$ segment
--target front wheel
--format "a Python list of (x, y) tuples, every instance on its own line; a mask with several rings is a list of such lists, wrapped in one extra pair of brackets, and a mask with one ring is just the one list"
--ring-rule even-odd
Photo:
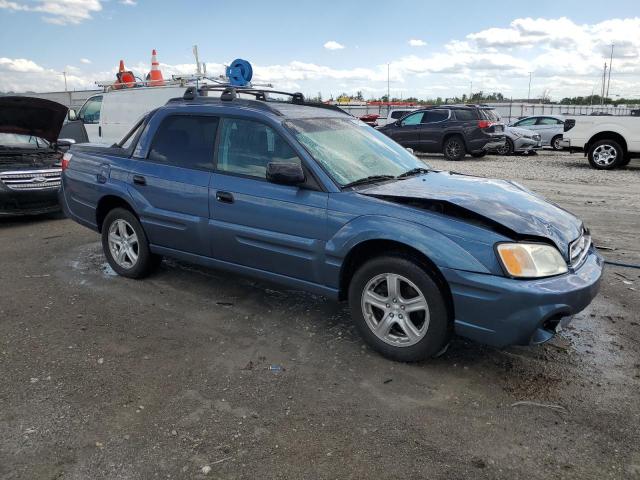
[(429, 273), (415, 263), (403, 257), (386, 256), (371, 260), (358, 269), (351, 282), (349, 290), (349, 301), (352, 317), (360, 333), (369, 345), (384, 356), (398, 361), (413, 362), (436, 356), (448, 343), (452, 334), (452, 325), (449, 319), (446, 305), (441, 291)]
[(553, 149), (557, 151), (562, 149), (560, 143), (563, 138), (563, 135), (556, 135), (556, 136), (552, 138), (550, 144)]
[(131, 211), (121, 208), (115, 208), (108, 213), (104, 221), (102, 229), (102, 240), (103, 250), (108, 262), (115, 272), (122, 276), (136, 279), (146, 277), (160, 262), (162, 258), (151, 253), (146, 235), (138, 219)]
[(504, 145), (500, 147), (497, 151), (500, 155), (511, 155), (513, 154), (515, 149), (513, 141), (509, 138), (507, 138)]
[(459, 161), (464, 157), (465, 153), (465, 146), (462, 138), (456, 135), (446, 139), (443, 146), (443, 153), (446, 159), (452, 161)]
[(623, 165), (625, 158), (625, 153), (620, 145), (616, 141), (610, 140), (601, 140), (591, 145), (588, 151), (588, 159), (591, 166), (596, 169), (605, 170), (610, 170)]

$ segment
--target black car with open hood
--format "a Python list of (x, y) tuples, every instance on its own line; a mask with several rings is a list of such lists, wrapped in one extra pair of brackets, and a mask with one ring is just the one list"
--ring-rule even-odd
[(57, 197), (60, 181), (62, 153), (59, 148), (58, 136), (66, 117), (67, 107), (55, 102), (38, 98), (18, 96), (2, 96), (0, 100), (0, 215), (41, 214), (60, 210)]

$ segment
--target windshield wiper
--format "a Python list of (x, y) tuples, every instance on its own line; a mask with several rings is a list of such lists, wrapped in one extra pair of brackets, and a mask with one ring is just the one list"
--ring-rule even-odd
[(425, 168), (419, 167), (418, 167), (407, 171), (401, 174), (396, 177), (398, 179), (405, 178), (417, 175), (424, 173), (429, 173), (430, 170)]
[(364, 184), (371, 183), (376, 181), (393, 179), (397, 178), (392, 175), (374, 175), (365, 177), (346, 184), (341, 187), (346, 188)]

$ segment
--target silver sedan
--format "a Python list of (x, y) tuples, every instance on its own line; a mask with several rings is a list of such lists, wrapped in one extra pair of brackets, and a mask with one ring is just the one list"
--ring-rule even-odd
[(527, 129), (510, 126), (506, 126), (505, 131), (506, 141), (504, 147), (501, 148), (496, 152), (502, 155), (508, 155), (516, 153), (529, 153), (541, 148), (542, 146), (541, 136), (535, 132)]
[(550, 115), (539, 115), (523, 118), (513, 123), (509, 126), (525, 128), (537, 132), (541, 137), (543, 146), (550, 146), (555, 150), (559, 150), (562, 148), (559, 143), (563, 136), (564, 130), (564, 118), (560, 116)]

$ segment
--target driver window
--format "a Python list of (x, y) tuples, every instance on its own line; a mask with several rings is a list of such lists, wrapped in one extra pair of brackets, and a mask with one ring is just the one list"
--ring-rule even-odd
[(86, 124), (98, 124), (100, 119), (100, 115), (102, 99), (102, 95), (88, 99), (80, 111), (78, 118)]
[(421, 123), (423, 118), (424, 112), (418, 112), (420, 113), (413, 114), (406, 117), (401, 121), (402, 125), (417, 125)]
[(519, 127), (524, 126), (528, 126), (535, 125), (537, 120), (537, 118), (533, 117), (535, 118), (530, 118), (522, 120), (516, 123), (515, 126)]

